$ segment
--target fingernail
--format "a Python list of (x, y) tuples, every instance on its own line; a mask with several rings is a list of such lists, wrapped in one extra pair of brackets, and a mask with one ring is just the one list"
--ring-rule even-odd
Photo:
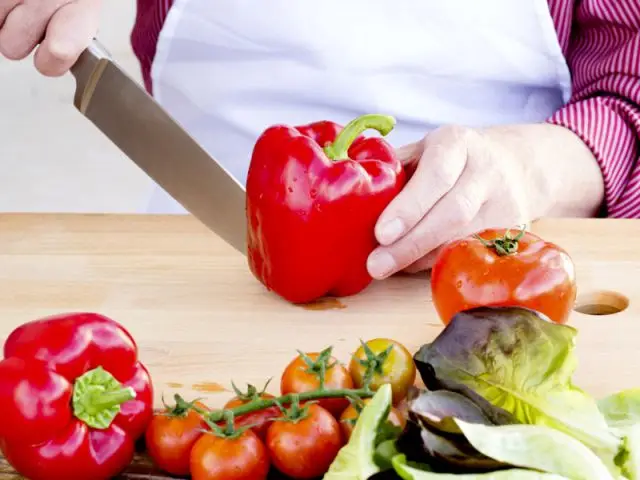
[(386, 245), (390, 244), (397, 240), (404, 232), (405, 228), (404, 223), (401, 219), (396, 218), (382, 224), (379, 229), (378, 236), (378, 240), (381, 244)]
[(382, 279), (389, 275), (393, 271), (396, 266), (396, 263), (393, 257), (386, 251), (375, 251), (368, 257), (368, 265), (367, 267), (370, 274), (373, 278)]

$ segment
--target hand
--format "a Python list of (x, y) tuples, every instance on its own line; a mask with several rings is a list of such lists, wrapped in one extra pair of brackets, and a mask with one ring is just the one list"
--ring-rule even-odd
[(0, 54), (9, 59), (16, 60), (24, 59), (39, 45), (36, 51), (34, 60), (37, 70), (48, 76), (58, 76), (66, 73), (78, 58), (81, 53), (90, 43), (97, 31), (101, 0), (0, 0)]
[(604, 197), (603, 181), (600, 169), (592, 153), (577, 136), (566, 128), (545, 124), (507, 127), (495, 127), (479, 130), (457, 127), (444, 127), (428, 134), (422, 141), (401, 148), (397, 153), (404, 163), (416, 169), (404, 189), (380, 216), (375, 233), (381, 246), (369, 256), (368, 269), (373, 278), (382, 279), (402, 270), (413, 273), (430, 268), (440, 246), (449, 241), (488, 228), (513, 227), (528, 223), (544, 216), (592, 216), (597, 214)]

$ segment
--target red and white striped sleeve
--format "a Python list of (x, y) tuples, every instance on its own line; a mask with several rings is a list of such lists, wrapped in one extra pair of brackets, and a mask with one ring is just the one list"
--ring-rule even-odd
[(565, 44), (565, 53), (573, 78), (573, 95), (569, 103), (553, 115), (548, 121), (568, 128), (578, 135), (594, 153), (603, 173), (605, 187), (606, 215), (612, 217), (640, 218), (640, 0), (578, 0), (574, 7), (574, 1), (550, 0), (550, 5), (561, 42)]

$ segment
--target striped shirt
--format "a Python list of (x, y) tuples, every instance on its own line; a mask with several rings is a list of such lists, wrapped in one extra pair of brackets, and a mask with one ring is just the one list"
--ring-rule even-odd
[[(605, 214), (611, 217), (640, 218), (640, 0), (547, 0), (561, 47), (572, 74), (573, 94), (570, 102), (552, 115), (548, 122), (566, 127), (579, 136), (593, 152), (602, 170), (605, 186)], [(156, 49), (157, 40), (173, 0), (137, 0), (138, 12), (131, 38), (134, 51), (140, 62), (146, 88), (152, 92), (150, 72)]]

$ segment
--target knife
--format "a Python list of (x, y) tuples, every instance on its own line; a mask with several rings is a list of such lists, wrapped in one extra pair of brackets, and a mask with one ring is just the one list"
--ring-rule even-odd
[(246, 217), (245, 213), (246, 197), (244, 187), (197, 143), (144, 89), (115, 63), (107, 51), (98, 41), (94, 42), (83, 52), (71, 70), (76, 82), (74, 105), (86, 117), (141, 169), (187, 210), (206, 226), (239, 252), (246, 255)]

